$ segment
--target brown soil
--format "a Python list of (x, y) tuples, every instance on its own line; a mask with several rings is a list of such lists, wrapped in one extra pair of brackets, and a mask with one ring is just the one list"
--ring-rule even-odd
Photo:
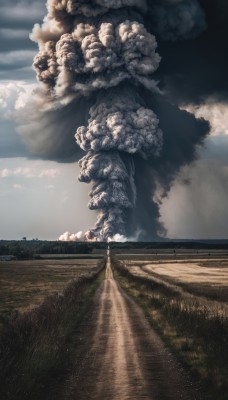
[(191, 384), (180, 367), (156, 333), (152, 330), (141, 309), (122, 291), (113, 277), (109, 257), (108, 258), (106, 273), (106, 278), (96, 293), (90, 317), (86, 321), (81, 329), (79, 352), (76, 359), (74, 372), (65, 383), (64, 389), (60, 395), (61, 400), (124, 400), (128, 399), (135, 400), (145, 399), (149, 400), (192, 400), (198, 398), (191, 390)]

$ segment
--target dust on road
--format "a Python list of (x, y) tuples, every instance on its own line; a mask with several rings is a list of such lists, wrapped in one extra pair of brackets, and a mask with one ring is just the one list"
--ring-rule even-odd
[(105, 278), (94, 299), (93, 310), (91, 317), (83, 327), (82, 336), (82, 350), (76, 363), (75, 371), (68, 381), (62, 399), (89, 400), (139, 400), (144, 399), (149, 400), (192, 400), (197, 398), (191, 393), (190, 384), (183, 372), (158, 336), (151, 328), (142, 311), (119, 287), (113, 276), (108, 252), (106, 272)]

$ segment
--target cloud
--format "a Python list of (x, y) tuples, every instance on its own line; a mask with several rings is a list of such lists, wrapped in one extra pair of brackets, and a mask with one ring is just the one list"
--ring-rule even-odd
[(193, 114), (198, 118), (203, 118), (208, 121), (209, 121), (211, 129), (210, 134), (214, 136), (224, 134), (228, 135), (228, 103), (217, 102), (212, 99), (208, 99), (206, 102), (199, 105), (187, 105), (182, 107), (187, 111)]
[(19, 49), (24, 50), (35, 50), (35, 48), (34, 43), (30, 40), (29, 39), (29, 30), (22, 29), (2, 28), (0, 30), (1, 50), (2, 56), (6, 54), (6, 52), (17, 50)]
[[(228, 82), (227, 78), (228, 62), (228, 55), (226, 51), (228, 31), (227, 17), (228, 11), (228, 2), (223, 0), (199, 0), (200, 3), (206, 15), (207, 29), (199, 37), (185, 41), (165, 42), (158, 40), (159, 50), (162, 60), (160, 67), (156, 75), (157, 79), (160, 79), (162, 88), (169, 96), (172, 102), (180, 104), (199, 104), (204, 103), (206, 99), (214, 97), (215, 101), (225, 101), (228, 97)], [(147, 15), (147, 23), (153, 33), (153, 26), (150, 19)]]
[(26, 167), (18, 167), (20, 168), (8, 169), (10, 168), (5, 168), (1, 170), (0, 171), (0, 178), (16, 177), (33, 178), (55, 178), (60, 174), (59, 170), (53, 168), (51, 169), (45, 169), (39, 170), (34, 168)]
[(34, 79), (35, 75), (31, 67), (34, 54), (36, 47), (34, 43), (29, 39), (29, 35), (35, 22), (41, 21), (45, 12), (45, 1), (13, 0), (2, 0), (0, 6), (0, 40), (1, 44), (0, 55), (0, 77), (2, 80), (9, 79), (15, 80), (22, 79)]
[(44, 0), (2, 0), (0, 7), (0, 24), (2, 28), (9, 28), (9, 26), (15, 29), (20, 29), (30, 28), (37, 20), (41, 20), (45, 12), (45, 5), (46, 1)]
[(15, 190), (22, 190), (24, 187), (20, 184), (14, 184), (13, 187)]
[(55, 188), (55, 185), (50, 184), (48, 185), (47, 186), (48, 191), (53, 192)]
[(26, 30), (20, 29), (2, 28), (0, 30), (0, 35), (1, 39), (5, 40), (10, 39), (15, 39), (13, 40), (20, 38), (24, 38), (26, 35), (28, 31)]
[(70, 199), (69, 193), (68, 190), (66, 190), (62, 192), (60, 199), (61, 203), (63, 203), (63, 204), (69, 201)]
[(4, 157), (30, 156), (24, 145), (19, 135), (16, 130), (17, 128), (17, 124), (16, 119), (17, 115), (21, 110), (27, 104), (31, 97), (31, 93), (35, 86), (35, 84), (28, 84), (23, 81), (17, 81), (11, 82), (7, 81), (0, 84), (0, 117), (1, 121), (0, 138), (0, 158)]
[(191, 165), (183, 167), (174, 182), (166, 198), (161, 201), (160, 212), (160, 221), (167, 230), (167, 236), (171, 238), (226, 238), (228, 235), (228, 210), (227, 206), (228, 190), (228, 163), (227, 159), (228, 145), (228, 138), (224, 135), (207, 138), (206, 146), (200, 150), (199, 155), (200, 158)]
[[(0, 215), (0, 238), (5, 239), (19, 239), (23, 236), (29, 238), (38, 237), (44, 239), (56, 240), (59, 236), (61, 232), (69, 231), (74, 232), (81, 230), (87, 230), (91, 224), (95, 221), (95, 216), (88, 213), (86, 203), (88, 187), (85, 187), (78, 182), (76, 178), (79, 168), (76, 164), (62, 164), (51, 161), (36, 160), (16, 157), (16, 158), (0, 159), (0, 170), (8, 170), (12, 172), (17, 171), (18, 175), (12, 175), (7, 178), (0, 178), (0, 196), (1, 200)], [(68, 197), (68, 201), (64, 205), (61, 201), (63, 198), (63, 191)], [(33, 174), (37, 176), (33, 178), (26, 178), (26, 176), (19, 175), (19, 171), (25, 175)], [(57, 170), (58, 172), (55, 178), (51, 177), (53, 175), (52, 170)], [(22, 185), (21, 189), (14, 187), (14, 185)], [(46, 173), (42, 174), (45, 171), (51, 171), (48, 177)], [(42, 177), (38, 176), (46, 175)]]
[[(210, 121), (211, 134), (217, 137), (207, 139), (206, 148), (198, 154), (200, 159), (190, 167), (184, 167), (179, 174), (161, 208), (162, 219), (170, 234), (177, 235), (181, 233), (191, 235), (213, 231), (213, 223), (217, 234), (226, 233), (222, 225), (227, 218), (225, 205), (227, 196), (226, 190), (227, 174), (226, 169), (227, 149), (225, 133), (227, 134), (227, 100), (228, 89), (226, 75), (227, 75), (228, 59), (225, 50), (227, 34), (227, 19), (228, 5), (222, 0), (200, 0), (199, 2), (204, 9), (209, 27), (198, 39), (172, 43), (166, 43), (159, 40), (159, 52), (163, 58), (155, 79), (161, 78), (162, 87), (173, 102), (183, 105), (198, 118), (203, 117)], [(31, 68), (33, 50), (37, 46), (28, 40), (28, 34), (35, 22), (39, 22), (45, 14), (45, 0), (36, 1), (28, 0), (2, 0), (0, 6), (0, 24), (1, 56), (0, 76), (1, 80), (11, 79), (16, 82), (4, 92), (0, 86), (0, 116), (1, 120), (0, 139), (0, 157), (8, 157), (29, 156), (29, 152), (22, 143), (20, 135), (16, 132), (17, 122), (13, 119), (13, 115), (18, 115), (25, 110), (24, 106), (31, 97), (31, 93), (25, 83), (18, 82), (19, 79), (34, 79), (35, 75)], [(37, 120), (35, 124), (28, 125), (26, 134), (29, 141), (34, 131), (37, 142), (32, 139), (29, 144), (31, 152), (41, 158), (62, 159), (75, 153), (74, 131), (78, 122), (68, 119), (66, 130), (62, 121), (70, 112), (68, 108), (58, 113), (58, 117), (53, 115), (49, 122)], [(178, 160), (183, 151), (176, 145), (177, 141), (172, 139), (178, 131), (178, 141), (182, 143), (182, 137), (189, 137), (184, 124), (174, 125), (168, 114), (164, 124), (170, 125), (170, 135), (165, 136), (164, 153), (172, 149), (173, 159)], [(140, 218), (145, 218), (144, 225), (151, 225), (151, 208), (146, 208), (143, 203), (140, 213)], [(151, 177), (151, 187), (147, 181), (141, 192), (147, 187), (149, 203), (154, 183)], [(154, 33), (154, 27), (148, 15), (147, 26), (151, 33)], [(160, 174), (170, 175), (170, 169), (160, 167)], [(49, 140), (50, 124), (55, 136), (55, 142)], [(10, 178), (14, 176), (29, 179), (22, 175), (13, 175), (15, 168), (7, 167), (11, 172)], [(140, 165), (138, 175), (143, 179), (144, 168)], [(187, 143), (186, 152), (193, 147)], [(191, 125), (192, 135), (197, 130)], [(80, 114), (84, 113), (84, 108), (80, 106)], [(61, 136), (63, 129), (65, 133), (63, 142)], [(8, 179), (4, 178), (1, 182), (6, 183)], [(192, 161), (190, 155), (187, 162)], [(204, 202), (208, 207), (203, 207)]]
[(18, 50), (14, 51), (8, 52), (4, 54), (4, 57), (1, 57), (0, 66), (1, 70), (5, 69), (9, 70), (10, 69), (18, 69), (24, 67), (29, 64), (31, 59), (32, 60), (35, 54), (35, 52), (34, 51), (26, 50)]
[(15, 81), (13, 82), (7, 81), (0, 84), (0, 115), (5, 119), (12, 118), (12, 114), (17, 110), (24, 107), (29, 101), (32, 92), (36, 86), (34, 83), (30, 84), (23, 81)]
[(187, 39), (196, 37), (206, 29), (206, 23), (204, 11), (197, 0), (153, 0), (149, 6), (153, 28), (158, 36), (163, 40), (171, 41)]

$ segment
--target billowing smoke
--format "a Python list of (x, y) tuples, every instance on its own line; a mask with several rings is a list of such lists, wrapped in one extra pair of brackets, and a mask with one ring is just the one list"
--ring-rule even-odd
[(74, 233), (66, 232), (61, 235), (60, 235), (58, 240), (61, 241), (82, 241), (83, 239), (83, 233), (84, 232), (80, 231), (76, 233)]
[(193, 38), (197, 36), (206, 29), (206, 22), (205, 15), (197, 0), (152, 0), (150, 8), (150, 14), (154, 31), (162, 40), (168, 40), (172, 41)]
[[(52, 29), (56, 29), (55, 24), (52, 28), (52, 20), (47, 22), (44, 28), (44, 33), (36, 25), (32, 38), (38, 37), (40, 41), (40, 51), (34, 59), (34, 66), (37, 71), (37, 78), (48, 87), (52, 94), (64, 102), (71, 101), (73, 97), (86, 96), (99, 89), (114, 87), (127, 80), (133, 80), (137, 83), (141, 83), (150, 89), (156, 88), (156, 84), (151, 78), (151, 76), (159, 66), (160, 58), (156, 51), (157, 44), (154, 36), (147, 32), (143, 25), (136, 21), (126, 20), (127, 15), (121, 17), (109, 16), (110, 22), (102, 22), (103, 18), (99, 18), (98, 23), (87, 21), (89, 23), (75, 22), (80, 19), (77, 15), (76, 21), (71, 23), (69, 27), (70, 33), (59, 34), (54, 42)], [(48, 33), (50, 37), (47, 42)]]
[(97, 104), (91, 108), (87, 127), (84, 126), (77, 129), (76, 140), (80, 147), (89, 153), (79, 163), (81, 168), (80, 181), (88, 182), (92, 182), (91, 200), (89, 204), (90, 209), (101, 210), (95, 229), (89, 233), (88, 238), (95, 236), (101, 239), (111, 238), (116, 234), (126, 235), (125, 228), (129, 214), (129, 210), (135, 207), (136, 197), (136, 191), (134, 179), (134, 165), (133, 154), (138, 153), (142, 158), (147, 158), (151, 155), (155, 157), (159, 155), (162, 145), (162, 132), (159, 127), (159, 122), (157, 117), (151, 109), (144, 108), (134, 99), (133, 94), (130, 90), (121, 90), (120, 94), (113, 93), (106, 95), (105, 100), (98, 99)]
[[(134, 230), (143, 229), (134, 210), (141, 204), (143, 215), (145, 206), (139, 198), (145, 195), (153, 205), (152, 196), (155, 184), (148, 179), (157, 164), (159, 171), (154, 173), (154, 177), (164, 179), (166, 169), (169, 163), (165, 161), (163, 172), (161, 167), (166, 149), (166, 136), (159, 117), (160, 110), (153, 106), (153, 99), (162, 97), (155, 75), (161, 60), (157, 50), (157, 44), (154, 32), (165, 40), (183, 39), (197, 35), (206, 27), (204, 15), (197, 1), (181, 0), (156, 0), (151, 4), (145, 0), (48, 0), (48, 13), (42, 26), (35, 25), (31, 38), (39, 43), (39, 52), (33, 61), (40, 84), (40, 95), (46, 104), (46, 113), (51, 115), (59, 112), (59, 116), (66, 116), (65, 124), (72, 124), (75, 118), (76, 141), (80, 148), (87, 153), (79, 162), (81, 169), (79, 180), (91, 184), (89, 208), (98, 212), (98, 217), (95, 227), (85, 234), (85, 240), (113, 240), (111, 238), (131, 236)], [(150, 15), (153, 21), (153, 31), (149, 32), (143, 23), (145, 15)], [(184, 157), (168, 167), (171, 175), (187, 159)], [(199, 123), (199, 141), (207, 131), (205, 125)], [(197, 141), (189, 138), (191, 158)], [(145, 180), (147, 185), (138, 198), (138, 189)], [(146, 174), (140, 179), (140, 169)], [(69, 139), (69, 126), (66, 130)], [(58, 145), (53, 154), (57, 154)], [(151, 224), (153, 224), (153, 215), (151, 215)], [(173, 142), (175, 147), (176, 133)], [(151, 188), (150, 195), (147, 188)], [(65, 133), (63, 128), (62, 137)]]

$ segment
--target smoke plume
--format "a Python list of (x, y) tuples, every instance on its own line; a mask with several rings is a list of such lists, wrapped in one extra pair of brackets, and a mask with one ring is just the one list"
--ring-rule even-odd
[(193, 38), (197, 36), (206, 29), (206, 22), (205, 15), (197, 0), (154, 0), (150, 7), (150, 14), (153, 26), (154, 32), (163, 40), (173, 41)]
[[(140, 220), (146, 209), (152, 210), (148, 222), (153, 225), (158, 216), (156, 203), (152, 200), (156, 180), (161, 179), (167, 188), (178, 167), (188, 160), (184, 153), (181, 139), (177, 150), (183, 154), (172, 161), (166, 149), (167, 132), (171, 129), (164, 124), (167, 131), (163, 129), (162, 114), (169, 108), (163, 100), (155, 76), (161, 60), (157, 50), (157, 42), (154, 33), (164, 40), (174, 40), (194, 37), (205, 29), (205, 17), (197, 1), (181, 0), (156, 0), (150, 4), (145, 0), (48, 0), (47, 7), (48, 13), (42, 26), (35, 25), (31, 38), (39, 44), (39, 51), (34, 60), (34, 65), (40, 85), (39, 98), (45, 99), (46, 109), (45, 119), (47, 115), (53, 115), (59, 111), (59, 116), (65, 115), (67, 138), (75, 120), (76, 141), (80, 148), (87, 153), (79, 162), (81, 170), (79, 180), (91, 184), (89, 208), (98, 212), (98, 217), (95, 227), (85, 234), (85, 240), (111, 240), (116, 237), (131, 236), (136, 230), (145, 228)], [(207, 127), (203, 122), (197, 122), (196, 130), (197, 137), (191, 134), (187, 141), (190, 148), (190, 160), (194, 155), (194, 147), (205, 135)], [(151, 16), (153, 23), (153, 32), (149, 31), (143, 22), (146, 14)], [(171, 139), (173, 149), (177, 144), (180, 127), (174, 122), (173, 129), (178, 128)], [(59, 138), (60, 145), (65, 134), (64, 130)], [(177, 110), (179, 117), (188, 113)], [(139, 186), (143, 191), (138, 194)], [(152, 234), (157, 235), (156, 228)], [(140, 178), (141, 171), (145, 175)]]
[(82, 241), (83, 239), (83, 233), (84, 232), (80, 231), (76, 233), (74, 233), (66, 232), (61, 235), (60, 235), (58, 240), (61, 241)]

